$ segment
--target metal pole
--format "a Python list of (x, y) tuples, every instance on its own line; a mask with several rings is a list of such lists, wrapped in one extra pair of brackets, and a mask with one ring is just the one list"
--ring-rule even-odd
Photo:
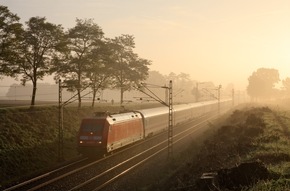
[(199, 100), (199, 96), (198, 87), (198, 82), (196, 82), (196, 102), (200, 101)]
[(233, 88), (232, 90), (232, 108), (234, 106), (235, 102), (235, 92)]
[(169, 119), (168, 136), (168, 158), (171, 158), (173, 150), (173, 104), (172, 87), (172, 80), (170, 80), (169, 85), (168, 92), (169, 90)]
[(63, 161), (63, 114), (62, 97), (62, 91), (61, 80), (59, 80), (59, 120), (58, 139), (59, 137), (58, 144), (58, 161)]
[(219, 84), (218, 91), (218, 114), (220, 114), (220, 90), (222, 86), (220, 85)]
[[(169, 92), (169, 89), (167, 88), (165, 88), (165, 103), (168, 104), (169, 104), (169, 94), (168, 96)], [(166, 87), (166, 85), (163, 86)]]

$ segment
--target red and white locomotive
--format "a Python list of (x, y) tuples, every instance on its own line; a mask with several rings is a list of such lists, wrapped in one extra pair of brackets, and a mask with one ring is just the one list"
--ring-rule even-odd
[[(152, 136), (168, 129), (168, 114), (169, 112), (168, 107), (163, 106), (155, 108), (139, 110), (131, 112), (121, 113), (117, 114), (99, 113), (92, 117), (84, 118), (81, 123), (78, 135), (78, 151), (84, 155), (95, 155), (108, 153), (132, 143), (145, 139), (147, 137)], [(174, 124), (178, 124), (214, 111), (218, 111), (218, 100), (210, 101), (187, 104), (174, 105), (173, 110), (173, 120)], [(224, 109), (229, 108), (232, 104), (231, 98), (226, 100), (220, 100), (220, 109)]]

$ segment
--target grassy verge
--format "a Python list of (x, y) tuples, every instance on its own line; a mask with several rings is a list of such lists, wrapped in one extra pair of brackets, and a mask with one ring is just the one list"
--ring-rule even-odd
[[(51, 167), (59, 163), (58, 158), (58, 145), (59, 141), (58, 136), (58, 107), (45, 107), (47, 108), (23, 109), (4, 109), (0, 110), (0, 119), (1, 123), (0, 128), (0, 164), (1, 168), (0, 175), (1, 185), (16, 181), (17, 180), (27, 176), (31, 176), (40, 171)], [(75, 108), (66, 108), (64, 111), (64, 130), (63, 128), (64, 136), (64, 158), (68, 159), (77, 155), (75, 138), (80, 122), (80, 118), (90, 112), (89, 109), (85, 110), (78, 110)]]
[[(279, 191), (290, 190), (290, 150), (289, 146), (290, 140), (290, 112), (281, 111), (267, 107), (250, 107), (233, 111), (229, 116), (223, 116), (227, 119), (221, 119), (214, 131), (207, 132), (201, 145), (195, 142), (185, 151), (178, 157), (173, 160), (170, 165), (172, 168), (164, 174), (168, 175), (161, 189), (159, 184), (157, 189), (156, 185), (151, 186), (156, 190), (200, 190), (199, 183), (201, 175), (206, 172), (216, 172), (222, 169), (229, 169), (235, 167), (241, 163), (258, 161), (262, 163), (267, 169), (270, 175), (268, 179), (257, 181), (253, 185), (241, 186), (237, 185), (234, 190), (252, 191)], [(228, 188), (220, 187), (219, 190), (233, 190)]]

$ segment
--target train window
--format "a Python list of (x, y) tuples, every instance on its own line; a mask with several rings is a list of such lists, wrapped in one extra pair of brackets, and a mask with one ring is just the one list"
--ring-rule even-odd
[(86, 122), (87, 123), (83, 123), (82, 126), (82, 132), (93, 132), (97, 134), (101, 134), (103, 129), (103, 125), (94, 123)]

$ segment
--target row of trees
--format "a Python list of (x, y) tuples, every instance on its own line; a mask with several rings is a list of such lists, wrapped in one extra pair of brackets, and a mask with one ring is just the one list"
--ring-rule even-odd
[(35, 105), (35, 99), (37, 88), (37, 82), (47, 75), (53, 75), (56, 81), (63, 79), (62, 85), (67, 87), (72, 91), (76, 91), (78, 96), (79, 108), (81, 105), (81, 91), (89, 87), (93, 92), (94, 98), (99, 88), (119, 88), (121, 91), (121, 101), (122, 103), (124, 91), (130, 90), (134, 84), (147, 79), (149, 68), (151, 61), (139, 57), (133, 50), (135, 47), (134, 37), (131, 35), (122, 35), (112, 39), (104, 37), (104, 33), (100, 27), (90, 19), (76, 19), (76, 26), (65, 31), (62, 26), (47, 22), (46, 18), (36, 17), (32, 17), (26, 22), (24, 27), (19, 21), (19, 17), (15, 14), (11, 13), (7, 7), (0, 5), (0, 77), (9, 76), (17, 79), (20, 78), (23, 85), (28, 81), (31, 81), (33, 86), (31, 106)]
[[(250, 97), (255, 100), (260, 99), (268, 99), (273, 98), (282, 97), (290, 93), (290, 78), (288, 77), (285, 79), (281, 81), (279, 76), (279, 72), (277, 69), (269, 68), (260, 68), (256, 70), (258, 71), (253, 72), (251, 76), (249, 76), (248, 81), (249, 83), (247, 88), (247, 92)], [(278, 87), (279, 82), (282, 82), (282, 87)]]

